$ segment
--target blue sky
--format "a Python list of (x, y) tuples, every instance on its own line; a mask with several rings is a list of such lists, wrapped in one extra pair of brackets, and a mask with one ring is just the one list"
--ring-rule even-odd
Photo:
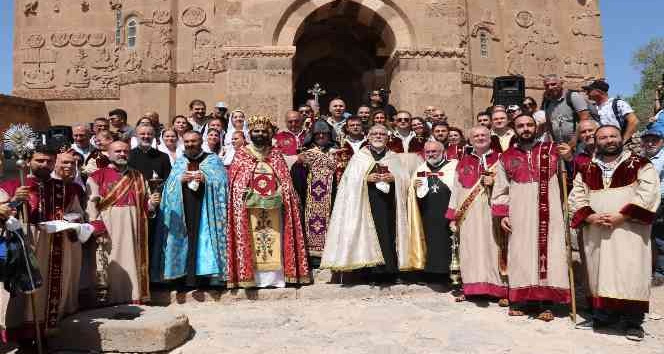
[[(632, 94), (635, 86), (639, 81), (639, 72), (633, 69), (631, 62), (632, 53), (657, 35), (664, 37), (664, 0), (600, 0), (604, 33), (604, 46), (607, 77), (612, 86), (612, 93), (626, 96)], [(0, 93), (9, 94), (12, 88), (13, 8), (15, 0), (0, 0), (0, 32)]]

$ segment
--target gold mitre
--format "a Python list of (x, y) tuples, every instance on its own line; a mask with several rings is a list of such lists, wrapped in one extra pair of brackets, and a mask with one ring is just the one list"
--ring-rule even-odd
[(252, 130), (261, 127), (264, 129), (271, 129), (273, 126), (272, 122), (272, 118), (269, 116), (255, 115), (250, 117), (248, 121), (249, 129)]

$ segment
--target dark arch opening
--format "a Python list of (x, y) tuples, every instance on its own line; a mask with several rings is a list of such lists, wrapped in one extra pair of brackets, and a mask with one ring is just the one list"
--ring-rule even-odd
[(310, 96), (306, 91), (318, 82), (328, 93), (320, 99), (321, 112), (325, 114), (330, 101), (337, 96), (343, 98), (350, 111), (354, 112), (358, 106), (367, 100), (367, 92), (375, 88), (387, 87), (389, 83), (384, 68), (395, 47), (395, 35), (384, 19), (372, 10), (355, 2), (332, 2), (316, 10), (305, 19), (298, 29), (295, 38), (296, 53), (293, 64), (294, 106), (304, 103)]

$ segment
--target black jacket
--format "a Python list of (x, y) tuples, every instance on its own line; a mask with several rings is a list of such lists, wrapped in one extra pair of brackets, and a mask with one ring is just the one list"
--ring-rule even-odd
[(133, 168), (141, 172), (146, 180), (150, 180), (153, 175), (153, 171), (156, 172), (159, 177), (165, 181), (169, 176), (171, 169), (170, 159), (167, 154), (164, 153), (153, 148), (151, 148), (144, 152), (143, 150), (137, 147), (130, 151), (128, 162), (129, 167)]

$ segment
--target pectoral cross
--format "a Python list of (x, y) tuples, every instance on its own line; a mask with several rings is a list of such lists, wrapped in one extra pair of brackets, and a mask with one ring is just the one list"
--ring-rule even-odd
[(320, 96), (324, 96), (327, 92), (323, 89), (319, 83), (315, 83), (313, 87), (306, 92), (314, 96), (314, 101), (315, 99), (316, 104), (319, 104), (319, 100)]
[(432, 188), (431, 186), (432, 193), (437, 194), (440, 188), (438, 184), (433, 184)]

